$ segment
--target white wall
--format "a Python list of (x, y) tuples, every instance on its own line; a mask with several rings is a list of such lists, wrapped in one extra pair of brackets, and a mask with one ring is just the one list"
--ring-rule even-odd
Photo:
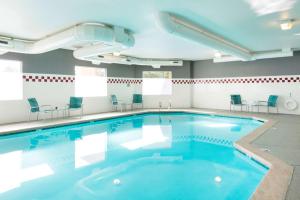
[[(266, 101), (269, 95), (279, 95), (279, 99), (278, 104), (280, 113), (293, 114), (300, 114), (299, 106), (296, 110), (292, 111), (287, 110), (284, 105), (286, 100), (288, 99), (291, 92), (293, 97), (299, 104), (300, 100), (300, 76), (266, 76), (264, 77), (260, 76), (258, 77), (245, 77), (223, 78), (195, 79), (192, 88), (193, 93), (192, 106), (196, 108), (203, 108), (222, 109), (229, 110), (230, 94), (241, 94), (242, 98), (249, 103), (259, 100), (264, 100)], [(261, 109), (261, 111), (266, 112), (266, 109)]]
[[(68, 103), (70, 96), (74, 96), (75, 89), (74, 76), (43, 74), (29, 74), (27, 73), (23, 75), (23, 100), (11, 101), (0, 101), (0, 124), (27, 121), (29, 114), (29, 106), (27, 100), (30, 97), (36, 97), (40, 105), (49, 105), (61, 107), (65, 106)], [(84, 114), (91, 114), (111, 111), (112, 107), (110, 101), (110, 94), (116, 94), (119, 100), (130, 103), (132, 100), (132, 94), (137, 93), (142, 94), (142, 79), (126, 78), (117, 78), (108, 78), (108, 95), (105, 97), (94, 97), (84, 98)], [(163, 107), (167, 107), (170, 99), (173, 108), (191, 108), (191, 87), (189, 83), (189, 79), (173, 79), (173, 95), (169, 96), (144, 96), (144, 108), (158, 108), (159, 102), (162, 102)], [(44, 117), (51, 117), (48, 115), (44, 115)]]
[[(300, 76), (273, 76), (263, 77), (246, 77), (224, 78), (194, 79), (195, 80), (185, 79), (172, 79), (172, 95), (168, 96), (161, 95), (157, 96), (143, 96), (144, 100), (144, 108), (158, 108), (161, 101), (163, 108), (167, 108), (170, 101), (173, 108), (188, 108), (193, 107), (198, 108), (229, 109), (230, 94), (241, 94), (243, 99), (250, 103), (257, 100), (266, 100), (270, 94), (279, 95), (279, 112), (289, 114), (300, 114), (299, 106), (295, 111), (288, 111), (284, 106), (285, 101), (289, 98), (290, 92), (295, 100), (300, 104)], [(28, 120), (29, 109), (27, 101), (27, 97), (36, 97), (41, 105), (65, 106), (68, 102), (70, 97), (74, 95), (74, 76), (42, 74), (24, 74), (23, 83), (23, 100), (13, 101), (0, 101), (0, 124), (25, 121)], [(96, 97), (84, 98), (84, 114), (90, 114), (113, 111), (110, 101), (110, 94), (116, 94), (119, 100), (130, 103), (132, 100), (132, 94), (137, 93), (142, 94), (142, 79), (130, 78), (108, 78), (108, 95), (105, 97)], [(265, 109), (260, 110), (265, 112)]]

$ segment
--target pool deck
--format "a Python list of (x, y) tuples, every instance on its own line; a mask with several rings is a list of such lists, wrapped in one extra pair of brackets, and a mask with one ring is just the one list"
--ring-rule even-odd
[(22, 131), (45, 128), (73, 123), (77, 123), (130, 115), (148, 112), (183, 111), (197, 113), (203, 113), (217, 115), (251, 117), (262, 119), (267, 122), (265, 124), (241, 139), (234, 144), (235, 147), (249, 156), (259, 161), (270, 168), (268, 173), (263, 180), (251, 199), (260, 200), (300, 200), (300, 122), (300, 116), (292, 115), (258, 113), (236, 112), (232, 112), (220, 110), (202, 109), (173, 109), (169, 110), (161, 109), (145, 109), (126, 112), (120, 112), (104, 113), (84, 116), (81, 118), (77, 117), (53, 119), (54, 120), (46, 120), (0, 125), (0, 135), (4, 135)]

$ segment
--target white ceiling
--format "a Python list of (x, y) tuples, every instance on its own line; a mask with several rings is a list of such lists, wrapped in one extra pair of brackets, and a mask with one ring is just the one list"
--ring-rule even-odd
[(163, 31), (158, 25), (156, 16), (159, 11), (169, 11), (183, 16), (253, 51), (258, 51), (275, 50), (285, 48), (300, 48), (300, 36), (295, 36), (294, 33), (300, 33), (300, 24), (296, 20), (296, 25), (292, 30), (286, 31), (281, 31), (279, 27), (278, 20), (285, 18), (291, 18), (300, 19), (300, 2), (296, 1), (293, 8), (288, 11), (259, 16), (251, 8), (251, 6), (246, 2), (250, 0), (44, 0), (40, 1), (36, 0), (8, 0), (1, 1), (0, 12), (0, 35), (11, 36), (19, 38), (36, 40), (76, 24), (83, 22), (99, 22), (122, 26), (133, 31), (136, 42), (134, 47), (123, 52), (125, 54), (138, 57), (153, 58), (175, 58), (191, 60), (199, 60), (212, 58), (215, 50), (209, 48), (199, 44), (169, 34)]

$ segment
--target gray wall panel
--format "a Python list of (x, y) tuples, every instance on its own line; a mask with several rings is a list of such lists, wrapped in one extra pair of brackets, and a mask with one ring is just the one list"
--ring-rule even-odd
[(23, 72), (26, 73), (65, 74), (63, 75), (74, 75), (74, 65), (101, 67), (107, 68), (108, 77), (115, 77), (142, 78), (142, 71), (147, 70), (169, 70), (173, 72), (173, 78), (205, 78), (228, 77), (264, 76), (279, 75), (300, 75), (300, 52), (296, 52), (293, 57), (282, 58), (266, 59), (248, 62), (237, 62), (215, 63), (210, 60), (191, 62), (185, 61), (183, 66), (176, 67), (172, 66), (161, 67), (160, 69), (155, 69), (149, 66), (131, 66), (115, 64), (108, 64), (94, 65), (89, 62), (81, 61), (74, 58), (71, 51), (61, 49), (42, 54), (34, 55), (11, 53), (0, 55), (0, 58), (7, 59), (21, 60), (23, 63)]
[(90, 62), (83, 61), (75, 59), (72, 55), (73, 51), (60, 49), (49, 52), (41, 54), (34, 55), (13, 53), (9, 53), (2, 55), (0, 55), (0, 59), (6, 59), (19, 60), (23, 62), (23, 72), (26, 73), (54, 74), (74, 75), (74, 66), (78, 65), (81, 66), (91, 66), (96, 67), (107, 68), (107, 73), (108, 77), (117, 77), (138, 78), (142, 78), (142, 71), (147, 70), (167, 70), (173, 72), (173, 78), (191, 78), (191, 62), (186, 61), (183, 66), (176, 67), (172, 66), (166, 66), (159, 69), (155, 69), (150, 66), (143, 66), (112, 64), (107, 64), (103, 63), (99, 65), (94, 65)]
[(241, 77), (256, 76), (291, 75), (300, 75), (300, 52), (295, 52), (293, 57), (266, 59), (259, 60), (246, 62), (241, 62), (239, 61), (235, 62), (215, 63), (211, 60), (197, 61), (193, 63), (192, 72), (192, 78), (209, 78), (232, 77)]
[(2, 55), (0, 55), (0, 59), (8, 59), (19, 60), (23, 62), (23, 72), (26, 73), (57, 74), (70, 75), (74, 75), (74, 65), (85, 66), (89, 66), (96, 67), (107, 68), (107, 73), (108, 77), (126, 77), (133, 78), (135, 75), (135, 66), (130, 66), (115, 64), (106, 64), (102, 63), (101, 65), (94, 65), (90, 62), (83, 61), (75, 59), (72, 55), (73, 51), (60, 49), (49, 52), (41, 54), (31, 55), (27, 54), (9, 53)]

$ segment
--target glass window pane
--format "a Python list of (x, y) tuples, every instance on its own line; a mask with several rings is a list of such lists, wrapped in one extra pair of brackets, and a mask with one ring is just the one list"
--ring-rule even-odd
[(21, 100), (23, 97), (23, 89), (22, 70), (22, 64), (20, 61), (8, 60), (0, 60), (0, 100)]
[(172, 95), (172, 72), (170, 71), (144, 71), (143, 74), (143, 95)]
[(171, 79), (172, 77), (172, 72), (170, 71), (143, 71), (143, 78), (166, 78)]
[(106, 69), (104, 68), (84, 67), (82, 66), (75, 66), (75, 96), (86, 97), (107, 96), (107, 84)]

